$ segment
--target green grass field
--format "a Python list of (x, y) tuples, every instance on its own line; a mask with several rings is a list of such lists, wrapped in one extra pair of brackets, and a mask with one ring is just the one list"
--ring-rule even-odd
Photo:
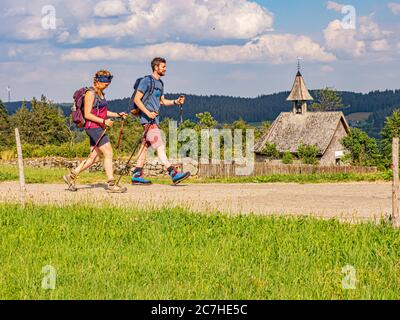
[(345, 117), (349, 121), (364, 121), (368, 120), (368, 118), (373, 114), (370, 112), (356, 112), (358, 113), (353, 113)]
[[(400, 299), (400, 230), (395, 230), (386, 225), (363, 224), (353, 225), (321, 220), (246, 216), (229, 217), (217, 214), (194, 214), (179, 208), (148, 212), (135, 209), (76, 207), (59, 208), (46, 206), (28, 207), (24, 210), (12, 204), (0, 204), (0, 299), (262, 299)], [(42, 290), (42, 268), (48, 264), (57, 270), (56, 290)], [(355, 267), (357, 281), (355, 290), (345, 290), (342, 286), (343, 275), (342, 268), (348, 264)]]
[[(218, 178), (192, 178), (187, 181), (190, 183), (304, 183), (326, 183), (349, 182), (357, 182), (366, 181), (370, 182), (381, 181), (391, 181), (391, 171), (379, 172), (371, 174), (326, 174), (288, 175), (278, 174), (266, 176), (254, 177), (240, 177)], [(63, 183), (62, 176), (69, 171), (65, 169), (57, 169), (31, 168), (27, 167), (25, 170), (26, 183)], [(18, 181), (18, 169), (14, 166), (0, 165), (0, 182), (9, 181)], [(106, 180), (105, 174), (100, 172), (91, 173), (85, 172), (79, 176), (78, 183), (85, 184), (100, 182)], [(149, 177), (154, 183), (163, 184), (170, 184), (170, 178)], [(123, 182), (130, 183), (130, 177), (124, 177)]]

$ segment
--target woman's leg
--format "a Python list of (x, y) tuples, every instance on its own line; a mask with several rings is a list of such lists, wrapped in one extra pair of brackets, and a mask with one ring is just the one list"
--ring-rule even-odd
[(113, 163), (113, 152), (112, 148), (111, 143), (107, 143), (99, 147), (99, 150), (103, 153), (104, 157), (104, 166), (108, 180), (109, 181), (114, 180)]
[(96, 147), (94, 150), (92, 146), (90, 156), (87, 160), (82, 162), (74, 171), (73, 169), (73, 173), (77, 175), (91, 167), (93, 164), (97, 163), (100, 159), (100, 150)]

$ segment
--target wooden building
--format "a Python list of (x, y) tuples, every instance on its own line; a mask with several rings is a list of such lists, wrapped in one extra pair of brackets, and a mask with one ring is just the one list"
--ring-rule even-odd
[(289, 151), (296, 156), (299, 146), (303, 143), (306, 145), (314, 145), (318, 147), (319, 153), (318, 157), (321, 165), (340, 165), (340, 159), (343, 157), (345, 149), (341, 143), (341, 139), (349, 134), (350, 128), (342, 112), (310, 112), (307, 110), (308, 106), (308, 102), (313, 100), (306, 86), (300, 70), (299, 70), (295, 79), (292, 90), (287, 100), (293, 102), (292, 112), (282, 112), (272, 125), (270, 129), (256, 144), (254, 149), (257, 161), (264, 161), (266, 157), (262, 155), (262, 151), (267, 144), (275, 144), (279, 152), (283, 153)]

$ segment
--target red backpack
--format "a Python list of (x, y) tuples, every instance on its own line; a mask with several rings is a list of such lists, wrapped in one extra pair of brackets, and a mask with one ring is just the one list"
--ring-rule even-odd
[(84, 117), (84, 102), (85, 96), (88, 91), (91, 91), (95, 93), (95, 97), (94, 106), (96, 106), (98, 98), (93, 88), (84, 87), (79, 89), (73, 94), (74, 104), (71, 109), (72, 113), (72, 118), (73, 122), (77, 125), (78, 128), (81, 128), (85, 126), (86, 121)]

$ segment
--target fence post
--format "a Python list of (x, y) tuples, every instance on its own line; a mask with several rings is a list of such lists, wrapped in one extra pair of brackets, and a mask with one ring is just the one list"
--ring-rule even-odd
[(392, 215), (391, 219), (395, 228), (400, 227), (399, 210), (399, 139), (400, 138), (397, 137), (393, 138), (392, 152), (393, 164), (393, 180), (392, 201)]
[(20, 191), (20, 203), (23, 208), (25, 207), (25, 192), (26, 194), (25, 180), (23, 164), (23, 160), (21, 143), (20, 136), (18, 128), (15, 128), (15, 134), (17, 150), (18, 160), (19, 173)]

